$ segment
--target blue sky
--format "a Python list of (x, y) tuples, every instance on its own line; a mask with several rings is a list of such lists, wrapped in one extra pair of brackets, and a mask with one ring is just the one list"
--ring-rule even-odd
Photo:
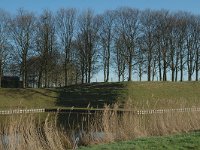
[(55, 11), (63, 7), (71, 7), (76, 8), (80, 10), (88, 8), (93, 8), (96, 13), (100, 13), (108, 9), (114, 9), (123, 6), (128, 6), (141, 9), (149, 8), (154, 9), (163, 9), (161, 8), (167, 9), (173, 11), (183, 10), (184, 11), (189, 11), (196, 14), (200, 14), (200, 1), (196, 0), (0, 0), (0, 8), (4, 9), (12, 13), (17, 12), (15, 11), (19, 8), (23, 8), (39, 13), (44, 9), (49, 9)]

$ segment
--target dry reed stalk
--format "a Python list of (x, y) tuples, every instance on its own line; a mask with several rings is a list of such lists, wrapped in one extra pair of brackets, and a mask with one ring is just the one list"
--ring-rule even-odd
[[(198, 130), (200, 129), (200, 112), (169, 112), (157, 114), (151, 114), (139, 115), (132, 112), (124, 112), (119, 114), (117, 111), (120, 105), (116, 104), (112, 107), (109, 106), (105, 106), (105, 107), (102, 114), (102, 118), (95, 117), (97, 121), (102, 119), (101, 123), (96, 124), (99, 128), (100, 125), (105, 135), (104, 140), (100, 141), (99, 142), (111, 142), (115, 141), (122, 140), (132, 139), (136, 137), (147, 136), (165, 135), (183, 132), (187, 132), (191, 131)], [(137, 106), (133, 105), (127, 103), (127, 104), (124, 105), (124, 109), (127, 110), (136, 110)], [(184, 100), (183, 103), (179, 103), (175, 102), (173, 108), (181, 108), (177, 106), (182, 106), (184, 109), (185, 104), (186, 104)], [(166, 106), (172, 105), (172, 101), (168, 101)], [(149, 109), (153, 106), (148, 106), (148, 101), (146, 104)], [(158, 107), (157, 103), (153, 107), (158, 108)], [(95, 124), (94, 121), (92, 124)], [(96, 143), (98, 143), (98, 142), (97, 140)]]
[[(43, 123), (38, 122), (38, 120), (32, 115), (12, 115), (2, 123), (0, 125), (0, 132), (1, 136), (0, 143), (0, 149), (11, 150), (23, 150), (27, 149), (34, 150), (62, 150), (71, 148), (76, 149), (80, 145), (85, 145), (103, 143), (116, 141), (121, 140), (126, 140), (144, 136), (166, 135), (171, 134), (183, 132), (187, 132), (196, 130), (200, 130), (200, 112), (171, 112), (140, 115), (134, 112), (138, 109), (136, 105), (132, 105), (129, 100), (124, 106), (123, 109), (126, 110), (133, 110), (133, 111), (118, 112), (120, 106), (120, 110), (122, 105), (116, 104), (112, 106), (105, 106), (103, 111), (93, 114), (94, 115), (83, 116), (81, 123), (80, 121), (79, 129), (75, 129), (78, 135), (73, 142), (70, 134), (63, 131), (58, 125), (57, 120), (58, 118), (56, 117), (52, 119), (49, 115)], [(150, 109), (159, 108), (159, 102), (154, 105), (149, 105), (149, 102), (145, 102), (146, 106)], [(172, 108), (180, 106), (186, 106), (184, 101), (183, 104), (179, 103), (175, 103)], [(166, 104), (168, 108), (173, 103), (169, 101)]]
[(8, 118), (5, 122), (0, 125), (1, 133), (0, 148), (3, 150), (28, 150), (26, 149), (33, 150), (62, 150), (67, 149), (72, 147), (72, 144), (67, 135), (64, 135), (64, 132), (63, 132), (56, 127), (55, 123), (53, 123), (47, 118), (44, 123), (38, 123), (38, 120), (32, 115), (21, 115), (16, 117), (16, 115), (12, 115), (12, 116)]

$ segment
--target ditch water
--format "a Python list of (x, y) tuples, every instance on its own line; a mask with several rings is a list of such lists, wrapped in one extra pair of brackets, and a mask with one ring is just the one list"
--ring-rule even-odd
[[(62, 126), (66, 131), (71, 132), (71, 136), (74, 143), (79, 144), (79, 141), (86, 135), (92, 139), (96, 141), (100, 141), (104, 139), (105, 137), (105, 133), (101, 131), (100, 127), (98, 130), (97, 126), (93, 126), (92, 122), (94, 121), (92, 120), (97, 120), (100, 122), (102, 121), (97, 119), (103, 118), (99, 116), (101, 115), (101, 113), (97, 114), (85, 113), (80, 114), (74, 113), (58, 113), (56, 119), (57, 117), (58, 124)], [(92, 129), (95, 128), (94, 130)]]

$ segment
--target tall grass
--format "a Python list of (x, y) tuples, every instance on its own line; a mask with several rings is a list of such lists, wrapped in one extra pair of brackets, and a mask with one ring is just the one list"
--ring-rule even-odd
[[(169, 112), (158, 114), (152, 114), (138, 115), (134, 110), (137, 110), (137, 107), (131, 103), (126, 103), (123, 108), (126, 110), (133, 110), (133, 111), (118, 112), (120, 105), (116, 104), (112, 106), (105, 106), (103, 111), (91, 115), (87, 115), (83, 116), (79, 124), (66, 130), (67, 127), (59, 125), (59, 122), (57, 122), (57, 117), (52, 117), (49, 114), (46, 119), (42, 121), (33, 115), (13, 115), (6, 117), (5, 121), (0, 124), (0, 133), (1, 137), (0, 142), (0, 149), (4, 150), (24, 150), (28, 149), (33, 150), (53, 150), (76, 149), (80, 145), (86, 145), (111, 142), (132, 139), (139, 137), (161, 135), (165, 135), (192, 131), (200, 129), (200, 112)], [(181, 105), (184, 107), (184, 104)], [(69, 132), (67, 131), (72, 130)]]
[[(149, 136), (164, 135), (174, 134), (182, 132), (188, 132), (200, 129), (200, 112), (196, 111), (192, 112), (169, 112), (157, 114), (152, 114), (138, 115), (134, 110), (139, 110), (136, 106), (131, 103), (127, 103), (124, 107), (125, 110), (133, 110), (133, 111), (118, 112), (120, 105), (116, 104), (111, 108), (110, 106), (105, 106), (103, 113), (97, 116), (93, 124), (97, 124), (98, 128), (91, 127), (88, 129), (88, 133), (101, 132), (103, 133), (103, 138), (92, 138), (84, 143), (85, 145), (90, 144), (102, 142), (111, 142), (123, 140), (133, 139), (139, 137)], [(182, 108), (186, 107), (183, 103), (176, 106), (182, 106)], [(167, 102), (166, 100), (166, 104), (171, 102), (172, 101)], [(93, 130), (97, 128), (99, 130)]]
[(46, 120), (42, 123), (41, 124), (37, 118), (36, 120), (36, 117), (32, 115), (23, 115), (19, 116), (13, 115), (7, 118), (6, 118), (5, 122), (1, 124), (0, 128), (1, 130), (0, 135), (1, 133), (0, 148), (2, 150), (28, 150), (26, 149), (33, 150), (64, 150), (69, 148), (72, 147), (72, 143), (69, 138), (65, 135), (64, 131), (60, 130), (56, 125), (55, 122), (50, 121), (49, 117), (47, 116)]

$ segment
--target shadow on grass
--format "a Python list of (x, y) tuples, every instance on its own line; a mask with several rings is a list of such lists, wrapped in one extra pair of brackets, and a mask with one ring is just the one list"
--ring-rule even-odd
[(83, 108), (88, 107), (101, 108), (105, 105), (103, 104), (108, 104), (110, 105), (116, 102), (123, 94), (125, 90), (125, 85), (122, 83), (90, 83), (92, 84), (88, 84), (74, 85), (68, 86), (60, 89), (59, 91), (60, 91), (57, 102), (57, 106), (68, 107), (78, 107)]
[[(103, 108), (105, 104), (111, 105), (121, 99), (125, 92), (125, 84), (123, 83), (93, 83), (91, 84), (87, 84), (73, 85), (65, 87), (60, 88), (56, 89), (60, 92), (57, 101), (56, 105), (59, 107), (72, 107), (85, 108), (89, 107), (98, 108)], [(84, 114), (80, 113), (71, 113), (69, 114), (61, 113), (57, 115), (58, 123), (63, 125), (62, 126), (67, 130), (71, 129), (73, 130), (74, 128), (77, 132), (81, 126), (81, 128), (88, 127), (90, 123), (91, 122), (89, 121), (93, 119), (93, 115)], [(84, 129), (82, 130), (86, 130), (88, 129)]]
[(29, 91), (29, 95), (27, 95), (27, 97), (32, 96), (37, 94), (45, 97), (53, 98), (57, 98), (57, 96), (56, 95), (52, 95), (52, 93), (57, 93), (57, 91), (56, 90), (48, 89), (47, 88), (42, 90), (39, 90), (30, 88), (26, 90)]

